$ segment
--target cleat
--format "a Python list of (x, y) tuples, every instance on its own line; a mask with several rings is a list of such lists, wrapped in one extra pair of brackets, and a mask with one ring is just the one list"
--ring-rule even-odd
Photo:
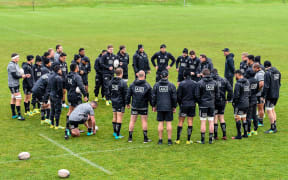
[(219, 140), (219, 138), (218, 137), (214, 137), (214, 140)]
[(180, 144), (180, 140), (175, 140), (175, 144)]
[(248, 138), (248, 136), (249, 135), (245, 134), (241, 136), (244, 138)]
[(250, 134), (254, 135), (258, 135), (258, 134), (257, 130), (255, 130), (250, 132), (252, 133)]
[(30, 115), (28, 116), (33, 116), (37, 113), (34, 113), (31, 111), (27, 113)]
[(114, 132), (113, 135), (115, 138), (117, 135), (117, 133)]
[(190, 140), (189, 142), (187, 139), (186, 144), (186, 145), (193, 144), (193, 141)]
[(144, 139), (144, 142), (143, 143), (145, 144), (153, 141), (150, 139)]
[(69, 140), (69, 136), (67, 135), (66, 134), (64, 138), (66, 139), (64, 140)]
[(99, 101), (98, 97), (95, 97), (95, 101), (98, 102)]
[(128, 138), (128, 142), (131, 143), (132, 143), (132, 138)]
[(109, 104), (112, 104), (112, 102), (113, 101), (109, 100)]
[(58, 130), (59, 129), (58, 126), (54, 126), (56, 127), (53, 129)]
[(41, 124), (40, 122), (41, 125), (45, 124), (45, 120), (41, 120)]
[(213, 142), (212, 138), (210, 141), (209, 139), (209, 144), (212, 144)]
[(110, 105), (109, 101), (106, 101), (106, 106), (109, 106)]
[(39, 109), (35, 109), (31, 112), (36, 114), (40, 113), (40, 110)]
[(14, 115), (13, 114), (12, 119), (14, 119), (18, 118), (18, 115)]
[(92, 136), (93, 134), (93, 132), (87, 132), (87, 136)]
[(275, 128), (274, 131), (275, 134), (277, 132), (277, 128)]
[(50, 125), (50, 128), (53, 129), (54, 127), (54, 125)]
[(263, 124), (259, 122), (258, 125), (258, 127), (264, 127), (264, 124)]
[(81, 133), (86, 133), (84, 132), (86, 131), (82, 130), (79, 129), (80, 134)]
[(64, 103), (63, 105), (62, 103), (62, 108), (69, 108), (69, 106)]
[(51, 120), (47, 119), (44, 120), (45, 123), (50, 125), (51, 124)]
[(158, 144), (158, 145), (162, 145), (163, 144), (163, 140), (161, 139), (159, 139)]
[(172, 140), (168, 140), (168, 146), (171, 146), (173, 144)]
[(115, 136), (115, 138), (116, 140), (124, 138), (124, 136), (118, 135), (120, 136)]
[(242, 138), (242, 136), (235, 136), (231, 138), (233, 139), (237, 139), (241, 140)]
[(17, 117), (17, 120), (24, 121), (26, 119), (24, 117), (20, 115), (20, 116)]
[(55, 130), (62, 129), (66, 129), (64, 127), (60, 126), (55, 126)]
[(267, 134), (271, 134), (275, 133), (274, 130), (270, 129), (264, 132)]
[(253, 135), (251, 134), (253, 133), (249, 132), (247, 133), (248, 137), (251, 137)]
[(205, 142), (203, 141), (197, 141), (198, 144), (205, 144)]
[(228, 137), (224, 136), (223, 135), (222, 140), (227, 140), (227, 138)]
[(104, 98), (102, 98), (103, 101), (107, 101), (106, 100), (105, 96)]

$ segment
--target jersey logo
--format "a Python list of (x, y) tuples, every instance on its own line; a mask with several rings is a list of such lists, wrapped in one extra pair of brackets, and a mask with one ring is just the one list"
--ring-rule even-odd
[(168, 92), (168, 86), (159, 86), (159, 92), (163, 93)]
[(159, 62), (161, 63), (165, 63), (165, 59), (160, 59)]
[(249, 92), (250, 91), (250, 87), (248, 86), (244, 86), (244, 90), (245, 92)]
[(257, 84), (255, 83), (256, 84), (251, 84), (250, 88), (254, 90), (255, 89), (257, 88)]
[(109, 60), (108, 63), (109, 64), (113, 64), (113, 60)]
[(217, 84), (219, 88), (222, 86), (221, 83), (222, 85), (221, 81), (217, 81)]
[(66, 72), (66, 67), (64, 67), (63, 66), (62, 71)]
[(41, 76), (41, 72), (37, 72), (37, 76)]
[(68, 83), (68, 84), (72, 85), (73, 80), (70, 78), (67, 79)]
[(186, 67), (186, 63), (181, 63), (181, 67)]
[(118, 89), (118, 85), (116, 85), (112, 84), (112, 90), (117, 91), (118, 91), (119, 87)]
[(194, 65), (190, 65), (191, 70), (192, 69), (195, 69), (195, 66)]
[(144, 91), (144, 87), (135, 86), (135, 92), (139, 93), (143, 93)]
[(214, 86), (216, 85), (212, 84), (206, 84), (206, 90), (209, 91), (213, 91), (214, 90)]

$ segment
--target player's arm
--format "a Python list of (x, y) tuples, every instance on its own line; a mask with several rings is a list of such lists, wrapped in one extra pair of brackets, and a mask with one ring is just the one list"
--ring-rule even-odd
[(227, 101), (231, 102), (233, 98), (233, 89), (230, 83), (225, 79), (226, 88), (227, 94)]
[(174, 65), (175, 61), (176, 61), (174, 56), (173, 55), (169, 53), (168, 55), (170, 60), (172, 61), (170, 65), (168, 66), (172, 67)]
[(138, 56), (136, 53), (133, 57), (133, 64), (134, 72), (137, 73), (138, 73), (139, 69), (138, 68), (137, 60)]
[(155, 60), (157, 57), (157, 53), (155, 53), (151, 58), (152, 65), (155, 67), (157, 66), (155, 62)]

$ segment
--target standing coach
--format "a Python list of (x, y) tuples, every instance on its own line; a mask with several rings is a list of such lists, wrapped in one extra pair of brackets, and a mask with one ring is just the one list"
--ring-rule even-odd
[(227, 48), (226, 48), (222, 50), (224, 52), (224, 56), (226, 56), (225, 67), (225, 75), (224, 75), (225, 77), (229, 82), (232, 87), (233, 87), (233, 81), (235, 68), (234, 63), (234, 54), (229, 52), (231, 51)]

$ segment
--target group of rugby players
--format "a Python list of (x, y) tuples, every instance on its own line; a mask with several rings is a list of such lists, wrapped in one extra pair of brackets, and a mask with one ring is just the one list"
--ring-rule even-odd
[[(80, 136), (79, 124), (84, 124), (88, 128), (87, 135), (92, 135), (96, 133), (94, 110), (97, 106), (98, 96), (100, 88), (102, 97), (108, 107), (112, 103), (113, 115), (113, 136), (117, 139), (124, 138), (120, 133), (125, 108), (131, 109), (131, 115), (128, 142), (132, 142), (133, 129), (138, 116), (140, 115), (143, 129), (144, 143), (150, 142), (147, 131), (148, 109), (150, 103), (152, 110), (157, 113), (159, 139), (158, 144), (163, 144), (162, 137), (165, 121), (168, 135), (168, 145), (172, 145), (172, 120), (178, 103), (180, 107), (176, 144), (180, 144), (180, 137), (186, 116), (188, 124), (186, 144), (192, 144), (191, 137), (196, 108), (198, 103), (201, 123), (201, 139), (198, 143), (205, 144), (206, 121), (209, 121), (209, 144), (218, 139), (218, 119), (224, 136), (221, 138), (226, 141), (226, 124), (224, 118), (225, 105), (229, 102), (233, 104), (237, 131), (237, 135), (231, 139), (241, 139), (257, 134), (258, 126), (263, 126), (264, 110), (265, 106), (272, 127), (264, 133), (277, 133), (275, 108), (279, 96), (281, 73), (266, 60), (263, 66), (260, 61), (260, 56), (255, 57), (242, 52), (242, 60), (239, 71), (234, 69), (234, 56), (227, 47), (223, 51), (226, 57), (225, 68), (225, 79), (219, 76), (217, 70), (213, 66), (212, 60), (204, 54), (197, 57), (195, 51), (184, 48), (182, 55), (175, 59), (173, 55), (166, 51), (166, 45), (162, 44), (159, 51), (152, 56), (151, 61), (156, 70), (156, 83), (152, 88), (146, 80), (146, 75), (151, 73), (148, 56), (145, 52), (141, 43), (133, 57), (133, 67), (135, 74), (135, 81), (127, 87), (129, 58), (125, 46), (120, 46), (118, 54), (113, 54), (113, 45), (108, 45), (107, 50), (103, 50), (95, 61), (94, 67), (96, 72), (95, 83), (95, 101), (88, 102), (89, 98), (88, 85), (88, 75), (91, 70), (91, 64), (89, 59), (85, 54), (84, 48), (79, 48), (79, 54), (75, 54), (70, 66), (70, 73), (67, 67), (66, 56), (61, 45), (56, 45), (56, 52), (50, 48), (42, 57), (36, 56), (34, 64), (34, 56), (28, 54), (27, 61), (22, 64), (23, 71), (18, 64), (20, 56), (16, 52), (11, 55), (11, 61), (8, 65), (8, 83), (11, 93), (11, 105), (12, 117), (21, 120), (26, 120), (21, 114), (21, 97), (19, 79), (23, 78), (25, 116), (30, 116), (41, 112), (41, 124), (47, 123), (53, 129), (65, 129), (65, 138), (68, 139), (70, 135), (75, 136)], [(168, 79), (169, 75), (168, 71), (175, 63), (178, 74), (178, 90)], [(66, 128), (59, 125), (59, 121), (61, 113), (61, 108), (68, 108)], [(235, 75), (237, 81), (233, 90), (233, 79)], [(241, 120), (245, 132), (241, 134)], [(65, 104), (66, 91), (69, 107)], [(30, 111), (30, 100), (34, 109)], [(89, 103), (82, 103), (82, 97)], [(254, 130), (250, 127), (253, 121)], [(15, 106), (17, 111), (16, 115)]]

